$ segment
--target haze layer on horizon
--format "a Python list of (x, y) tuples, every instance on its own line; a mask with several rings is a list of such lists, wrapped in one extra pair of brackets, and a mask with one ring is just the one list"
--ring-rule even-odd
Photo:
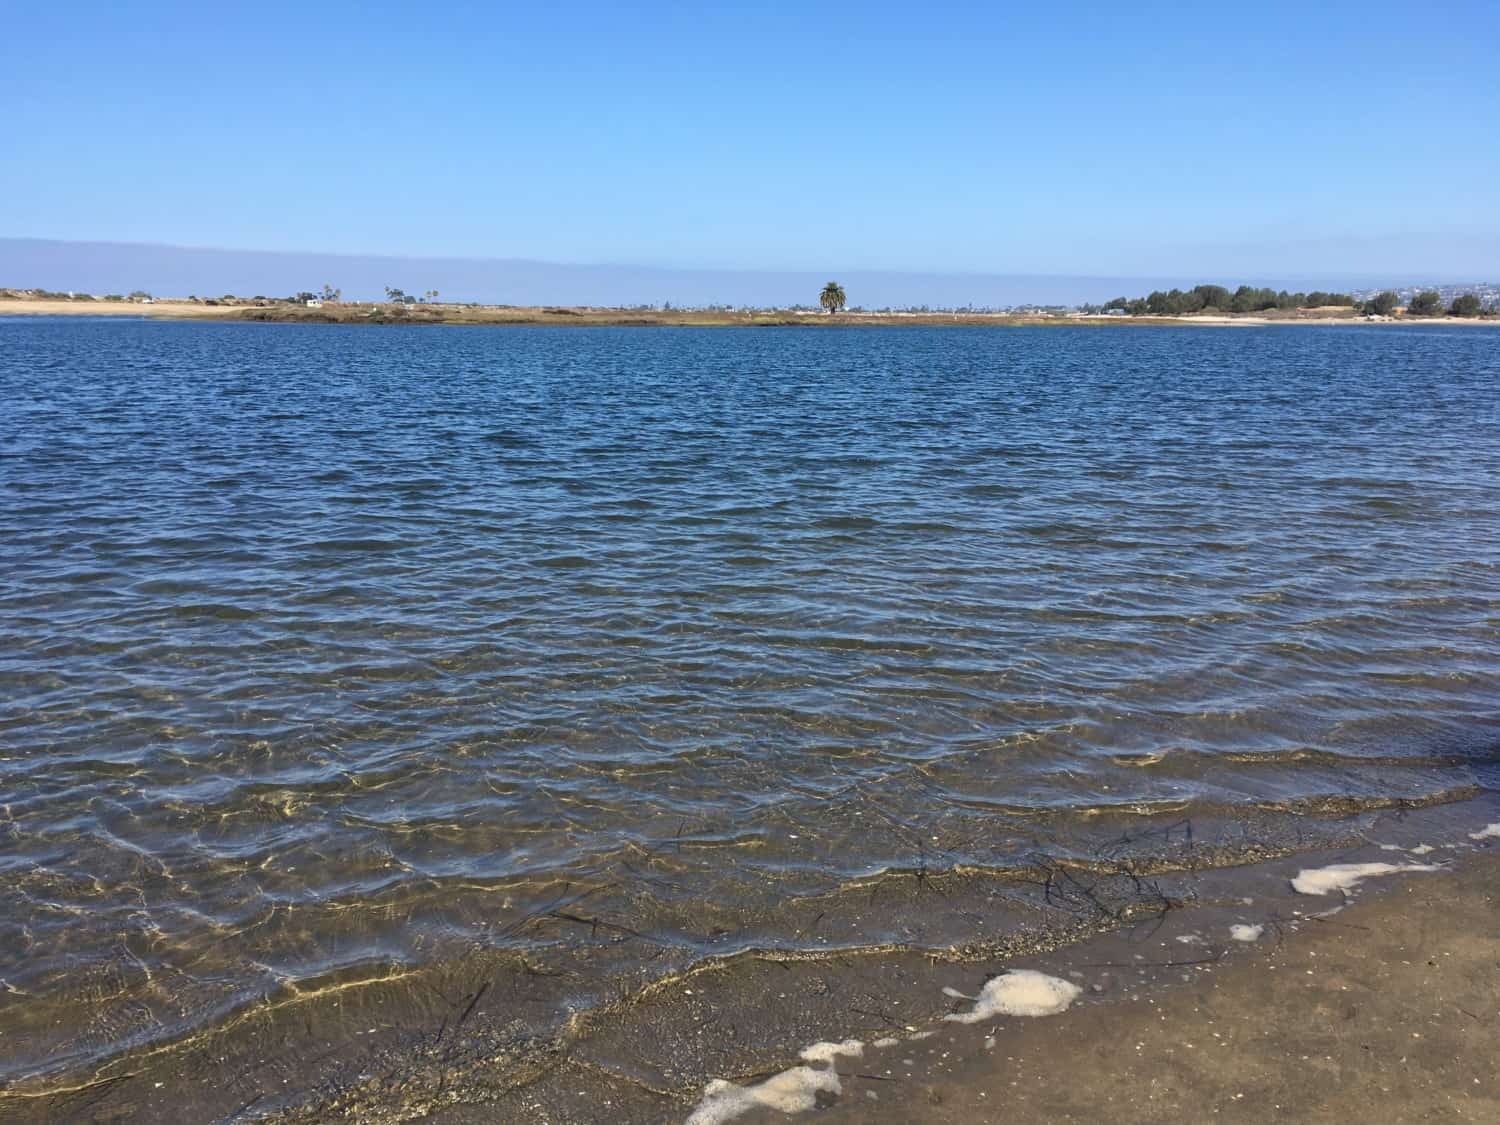
[[(627, 306), (672, 304), (684, 307), (719, 305), (764, 307), (814, 304), (828, 275), (806, 271), (706, 270), (550, 263), (518, 260), (455, 259), (224, 250), (136, 244), (0, 239), (0, 285), (101, 294), (141, 290), (158, 295), (211, 297), (223, 295), (279, 297), (332, 285), (348, 300), (383, 300), (388, 285), (416, 295), (435, 288), (443, 300), (497, 304)], [(940, 308), (1101, 303), (1114, 297), (1193, 283), (1201, 279), (1114, 278), (1037, 275), (938, 274), (895, 271), (835, 271), (854, 305), (869, 308), (930, 306)], [(1301, 284), (1296, 280), (1253, 278), (1246, 280), (1279, 288), (1337, 287), (1337, 282)]]
[(881, 0), (840, 10), (771, 0), (752, 6), (678, 3), (450, 6), (430, 11), (388, 3), (259, 4), (252, 13), (163, 0), (146, 5), (12, 5), (0, 46), (0, 94), (8, 113), (0, 176), (0, 236), (456, 259), (638, 263), (643, 267), (853, 275), (857, 272), (1206, 279), (1470, 278), (1492, 273), (1500, 250), (1500, 146), (1491, 143), (1500, 4), (1459, 0), (1430, 15), (1391, 0), (1311, 5), (1272, 1), (1248, 12), (1211, 7), (911, 5)]

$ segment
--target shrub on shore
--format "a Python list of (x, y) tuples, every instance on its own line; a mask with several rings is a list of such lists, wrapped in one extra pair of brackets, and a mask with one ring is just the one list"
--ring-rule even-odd
[(1441, 296), (1437, 291), (1430, 290), (1416, 293), (1409, 303), (1407, 309), (1407, 315), (1417, 317), (1430, 317), (1443, 315), (1443, 308)]

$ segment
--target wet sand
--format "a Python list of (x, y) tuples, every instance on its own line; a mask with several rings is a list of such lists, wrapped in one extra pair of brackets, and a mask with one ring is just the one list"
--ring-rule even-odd
[[(204, 1033), (120, 1060), (82, 1084), (0, 1095), (0, 1121), (197, 1122), (235, 1120), (560, 1124), (861, 1122), (1252, 1121), (1492, 1121), (1500, 1118), (1495, 1078), (1500, 1026), (1500, 830), (1459, 812), (1483, 814), (1492, 825), (1500, 806), (1486, 798), (1467, 810), (1453, 805), (1392, 811), (1344, 849), (1286, 854), (1260, 863), (1153, 878), (1133, 897), (1115, 879), (1057, 884), (1049, 893), (1056, 912), (1078, 911), (1074, 930), (1023, 925), (988, 943), (934, 952), (892, 946), (801, 955), (764, 950), (629, 988), (549, 1036), (536, 1021), (549, 975), (500, 957), (278, 997)], [(1043, 974), (1042, 1002), (1061, 995), (1063, 1011), (1038, 1018), (984, 1015), (977, 1001), (1011, 970)], [(982, 911), (994, 887), (955, 876), (930, 876), (903, 892), (929, 897), (932, 910)], [(1395, 868), (1346, 892), (1296, 894), (1292, 884), (1317, 885), (1348, 864)], [(800, 1114), (739, 1105), (743, 1090), (771, 1090), (774, 1104), (804, 1106)], [(871, 918), (885, 914), (884, 889), (869, 898)]]
[[(631, 1007), (611, 1030), (591, 1038), (555, 1067), (487, 1105), (449, 1105), (422, 1119), (461, 1125), (500, 1120), (556, 1125), (603, 1121), (765, 1125), (777, 1122), (906, 1122), (939, 1125), (982, 1122), (1334, 1121), (1358, 1115), (1371, 1122), (1497, 1120), (1500, 1013), (1500, 841), (1491, 836), (1472, 845), (1466, 832), (1437, 847), (1426, 844), (1441, 816), (1408, 823), (1402, 847), (1373, 843), (1341, 853), (1295, 856), (1201, 878), (1194, 906), (1152, 916), (1084, 942), (970, 962), (896, 956), (788, 964), (724, 980), (681, 981)], [(1068, 1010), (1041, 1018), (1006, 1016), (969, 1022), (987, 980), (1010, 969), (1040, 970), (1078, 995)], [(1347, 893), (1294, 894), (1290, 885), (1303, 870), (1354, 861), (1413, 869), (1368, 879)], [(683, 1073), (732, 1061), (740, 1067), (694, 1102), (682, 1099)], [(734, 1108), (735, 1090), (761, 1089), (782, 1106), (803, 1100), (808, 1112)], [(934, 1016), (923, 999), (944, 994), (950, 1012)], [(762, 1043), (758, 1064), (746, 1038)], [(802, 1050), (788, 1046), (803, 1031)]]
[[(797, 957), (766, 953), (696, 969), (622, 996), (603, 1013), (581, 1013), (560, 1040), (528, 1039), (528, 974), (434, 975), (417, 989), (400, 980), (261, 1005), (202, 1037), (136, 1056), (87, 1084), (42, 1095), (0, 1098), (0, 1120), (201, 1122), (230, 1119), (562, 1125), (655, 1123), (894, 1122), (926, 1123), (1201, 1120), (1331, 1122), (1358, 1116), (1370, 1122), (1500, 1121), (1495, 1062), (1500, 1061), (1500, 828), (1480, 837), (1443, 829), (1443, 808), (1393, 815), (1361, 845), (1195, 874), (1190, 900), (1169, 889), (1158, 908), (1125, 910), (1119, 924), (1082, 941), (1022, 931), (1009, 936), (1007, 951), (954, 949), (941, 954), (895, 949)], [(1036, 1018), (980, 1012), (988, 983), (1016, 969), (1039, 975), (1066, 1010)], [(1400, 867), (1344, 893), (1296, 895), (1291, 886), (1306, 869), (1350, 863)], [(809, 1112), (736, 1107), (739, 1090), (759, 1088)], [(923, 892), (948, 909), (964, 889), (934, 877)]]
[[(1476, 857), (1450, 872), (1412, 876), (1335, 914), (1264, 934), (1250, 955), (1154, 994), (1083, 1006), (1046, 1019), (1006, 1019), (840, 1060), (843, 1093), (837, 1104), (806, 1119), (827, 1122), (957, 1123), (1227, 1121), (1343, 1122), (1498, 1121), (1500, 1112), (1500, 858)], [(739, 1117), (744, 1122), (787, 1120), (781, 1113)]]

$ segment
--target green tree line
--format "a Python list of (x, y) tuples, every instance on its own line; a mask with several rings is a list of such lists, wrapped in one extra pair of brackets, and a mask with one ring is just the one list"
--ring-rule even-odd
[[(1166, 291), (1157, 290), (1144, 297), (1116, 297), (1103, 306), (1103, 310), (1120, 310), (1132, 315), (1180, 316), (1198, 313), (1253, 313), (1266, 311), (1339, 306), (1357, 308), (1363, 313), (1384, 316), (1393, 315), (1400, 306), (1400, 299), (1394, 291), (1384, 291), (1361, 303), (1346, 293), (1315, 291), (1304, 293), (1242, 285), (1233, 292), (1221, 285), (1203, 284), (1186, 291), (1176, 288)], [(1475, 293), (1457, 296), (1445, 310), (1439, 292), (1430, 290), (1416, 293), (1406, 307), (1406, 315), (1417, 317), (1472, 317), (1497, 315), (1500, 310), (1486, 307)]]
[[(1468, 293), (1460, 294), (1448, 308), (1443, 308), (1443, 295), (1436, 290), (1426, 290), (1414, 295), (1407, 305), (1407, 317), (1490, 317), (1497, 314), (1493, 309), (1486, 309), (1478, 294)], [(1395, 293), (1381, 293), (1376, 299), (1395, 298)]]
[(1270, 310), (1330, 306), (1353, 307), (1357, 302), (1348, 294), (1316, 291), (1305, 293), (1242, 285), (1232, 292), (1222, 285), (1203, 284), (1186, 291), (1175, 288), (1168, 291), (1157, 290), (1144, 297), (1116, 297), (1103, 307), (1107, 310), (1120, 309), (1132, 315), (1187, 315), (1200, 312), (1249, 313)]
[[(1415, 293), (1406, 307), (1406, 315), (1412, 317), (1439, 317), (1445, 315), (1456, 318), (1490, 317), (1500, 314), (1500, 310), (1485, 306), (1476, 293), (1467, 293), (1457, 296), (1444, 310), (1441, 294), (1434, 289)], [(1368, 314), (1387, 316), (1393, 315), (1400, 306), (1400, 297), (1394, 291), (1382, 291), (1363, 303), (1360, 310)]]

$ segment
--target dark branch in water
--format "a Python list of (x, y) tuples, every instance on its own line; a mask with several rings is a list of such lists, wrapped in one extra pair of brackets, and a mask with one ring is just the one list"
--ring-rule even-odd
[(1079, 968), (1175, 968), (1218, 963), (1228, 954), (1228, 948), (1224, 947), (1217, 953), (1208, 957), (1186, 960), (1120, 962), (1116, 961), (1100, 962), (1084, 962), (1079, 964)]
[(487, 979), (474, 994), (464, 1011), (455, 1024), (455, 1028), (462, 1026), (472, 1013), (480, 1000), (490, 987), (491, 983)]

